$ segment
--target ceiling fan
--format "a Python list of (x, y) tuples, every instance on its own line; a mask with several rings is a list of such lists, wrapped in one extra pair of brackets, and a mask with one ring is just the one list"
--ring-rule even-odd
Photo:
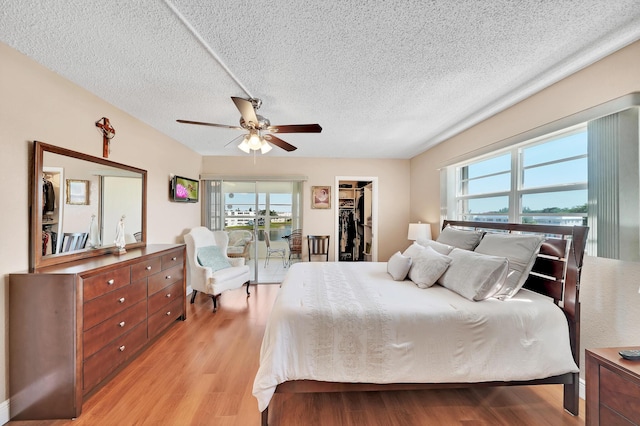
[(323, 130), (319, 124), (272, 125), (268, 119), (256, 113), (262, 103), (261, 99), (253, 98), (247, 99), (236, 97), (231, 98), (241, 114), (240, 122), (240, 126), (235, 126), (220, 124), (177, 119), (176, 121), (180, 123), (201, 125), (234, 129), (243, 130), (248, 130), (249, 133), (244, 136), (243, 140), (238, 147), (246, 153), (259, 150), (264, 154), (272, 149), (269, 143), (277, 146), (289, 152), (296, 150), (297, 148), (272, 133), (319, 133)]

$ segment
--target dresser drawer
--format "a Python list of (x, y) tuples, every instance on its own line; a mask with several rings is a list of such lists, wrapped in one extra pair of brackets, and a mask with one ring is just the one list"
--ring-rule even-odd
[(146, 320), (147, 314), (147, 307), (145, 301), (141, 301), (93, 327), (83, 333), (83, 358), (88, 358), (110, 342), (115, 339), (128, 332), (136, 325)]
[(182, 281), (184, 274), (182, 264), (166, 270), (165, 270), (148, 278), (148, 295), (150, 296), (168, 286), (178, 281)]
[(636, 382), (629, 381), (622, 375), (609, 369), (604, 366), (600, 366), (600, 387), (599, 391), (600, 397), (600, 404), (606, 406), (612, 410), (630, 420), (636, 424), (640, 424), (640, 385)]
[(148, 317), (148, 334), (149, 338), (153, 338), (163, 330), (170, 325), (179, 317), (183, 314), (183, 297), (179, 297), (162, 309)]
[(149, 315), (151, 315), (160, 309), (174, 300), (179, 297), (184, 297), (183, 290), (182, 281), (179, 281), (150, 296), (148, 300), (148, 306), (147, 310)]
[(142, 322), (130, 331), (110, 343), (91, 357), (85, 360), (83, 366), (83, 388), (85, 392), (89, 391), (103, 380), (119, 366), (131, 357), (141, 348), (147, 343), (147, 335), (146, 324)]
[(182, 249), (179, 250), (176, 250), (162, 256), (162, 270), (166, 270), (175, 266), (183, 266), (183, 258), (184, 254)]
[(87, 330), (118, 313), (132, 306), (136, 303), (146, 298), (146, 280), (140, 280), (130, 285), (104, 295), (88, 302), (83, 305), (83, 320), (84, 318), (83, 330)]
[(127, 285), (131, 282), (131, 277), (130, 267), (119, 268), (112, 271), (100, 274), (89, 278), (83, 279), (83, 301), (86, 302), (107, 293)]
[(162, 262), (160, 258), (153, 258), (147, 260), (143, 262), (138, 263), (131, 266), (131, 280), (134, 281), (144, 278), (159, 272), (162, 270)]

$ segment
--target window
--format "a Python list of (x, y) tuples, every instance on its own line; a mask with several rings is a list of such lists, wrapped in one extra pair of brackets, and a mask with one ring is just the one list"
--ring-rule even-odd
[(588, 226), (587, 255), (631, 261), (640, 261), (640, 216), (637, 209), (640, 204), (640, 117), (639, 99), (625, 98), (621, 98), (495, 143), (496, 150), (472, 159), (465, 157), (460, 163), (441, 168), (441, 218), (477, 221)]
[(456, 219), (476, 221), (531, 223), (565, 225), (586, 225), (587, 211), (587, 133), (586, 125), (580, 125), (571, 129), (523, 143), (486, 157), (455, 166), (456, 194), (453, 199)]

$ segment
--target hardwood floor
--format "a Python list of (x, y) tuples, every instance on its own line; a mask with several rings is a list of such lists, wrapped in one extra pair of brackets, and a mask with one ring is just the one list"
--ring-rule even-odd
[[(260, 425), (260, 416), (255, 398), (251, 394), (254, 377), (258, 367), (260, 346), (266, 322), (279, 285), (260, 285), (251, 287), (251, 297), (247, 298), (243, 289), (226, 292), (221, 297), (218, 312), (213, 315), (210, 298), (199, 294), (194, 305), (187, 304), (188, 319), (173, 326), (143, 354), (126, 367), (117, 377), (85, 402), (82, 415), (76, 420), (35, 421), (9, 422), (9, 426), (28, 425), (76, 426), (95, 425)], [(270, 407), (270, 425), (463, 425), (467, 426), (496, 425), (584, 425), (584, 401), (580, 401), (580, 416), (573, 417), (562, 409), (562, 388), (558, 385), (541, 386), (414, 391), (323, 394), (276, 394)]]

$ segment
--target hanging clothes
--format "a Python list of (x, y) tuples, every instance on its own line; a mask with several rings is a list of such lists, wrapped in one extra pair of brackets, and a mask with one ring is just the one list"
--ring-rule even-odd
[(52, 237), (50, 231), (43, 231), (42, 236), (42, 255), (45, 256), (51, 254), (53, 254), (53, 244)]
[(356, 236), (356, 227), (354, 221), (354, 214), (352, 210), (345, 209), (340, 211), (340, 260), (353, 260), (354, 240)]
[(43, 179), (43, 215), (49, 212), (53, 212), (55, 208), (55, 193), (53, 183), (47, 179)]

